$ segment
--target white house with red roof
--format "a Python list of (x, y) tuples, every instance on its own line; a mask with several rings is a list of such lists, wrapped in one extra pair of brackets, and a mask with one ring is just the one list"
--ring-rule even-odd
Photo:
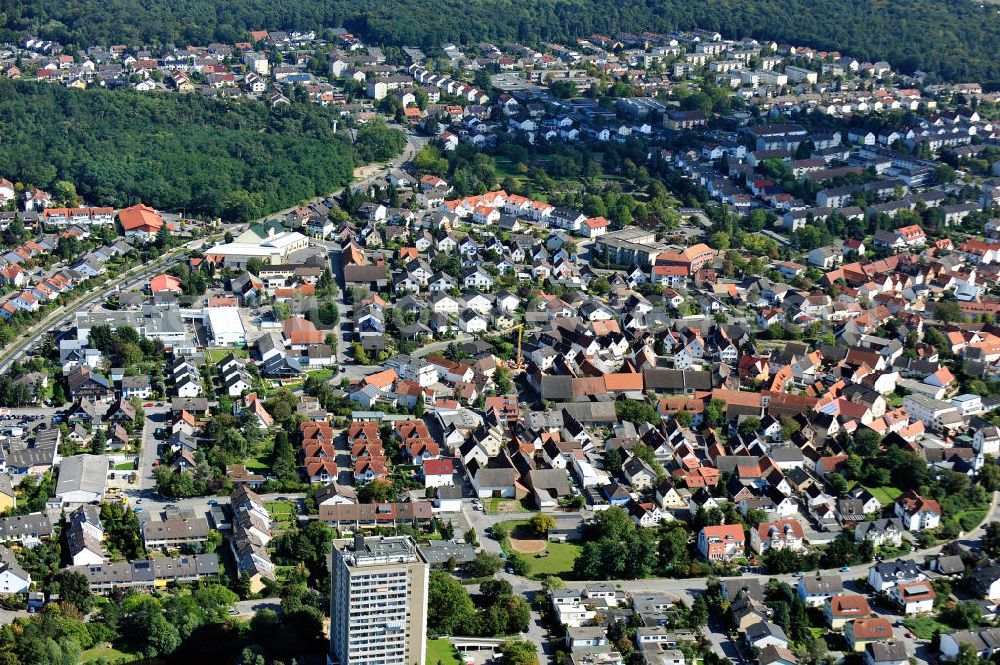
[(423, 461), (422, 468), (425, 487), (437, 487), (450, 486), (454, 484), (454, 475), (455, 471), (454, 460), (450, 458), (440, 458), (436, 459), (427, 459)]
[(156, 236), (165, 223), (162, 216), (152, 208), (143, 204), (138, 204), (119, 211), (119, 218), (126, 237), (135, 238), (146, 241)]
[(756, 528), (750, 528), (751, 541), (750, 545), (752, 550), (759, 554), (763, 554), (773, 549), (789, 549), (793, 551), (801, 551), (804, 547), (804, 530), (798, 520), (789, 518), (771, 522), (762, 523)]
[(697, 544), (698, 550), (703, 556), (711, 561), (728, 561), (745, 554), (745, 537), (742, 524), (706, 526), (699, 532)]
[(14, 184), (10, 181), (4, 178), (0, 178), (0, 205), (5, 205), (15, 198), (15, 193)]
[(606, 218), (599, 216), (586, 219), (581, 228), (582, 235), (589, 238), (595, 238), (604, 235), (607, 231), (610, 223)]
[(925, 233), (921, 227), (915, 224), (898, 228), (894, 232), (910, 247), (917, 247), (922, 246), (926, 243), (927, 237)]
[(941, 507), (937, 501), (922, 497), (912, 490), (908, 490), (896, 500), (894, 507), (895, 515), (901, 519), (909, 531), (917, 531), (936, 528), (940, 524), (941, 514)]
[(42, 190), (34, 187), (25, 197), (25, 211), (40, 211), (52, 204), (52, 198), (49, 194)]

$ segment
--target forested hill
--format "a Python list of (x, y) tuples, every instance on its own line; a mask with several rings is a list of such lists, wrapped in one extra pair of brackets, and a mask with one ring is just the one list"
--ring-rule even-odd
[(995, 5), (981, 8), (969, 0), (395, 0), (101, 0), (0, 0), (0, 20), (7, 40), (31, 34), (75, 45), (111, 44), (235, 42), (256, 29), (316, 29), (343, 25), (371, 40), (385, 44), (433, 46), (447, 40), (471, 44), (484, 40), (565, 40), (596, 32), (687, 29), (698, 27), (717, 30), (728, 37), (754, 36), (843, 52), (867, 60), (887, 60), (904, 71), (925, 70), (951, 80), (974, 80), (1000, 88), (1000, 16)]
[(161, 209), (216, 216), (243, 221), (289, 207), (349, 183), (355, 161), (355, 147), (335, 132), (333, 115), (327, 110), (304, 102), (272, 112), (256, 101), (221, 102), (200, 95), (158, 94), (96, 90), (79, 91), (45, 83), (20, 82), (0, 79), (0, 173), (10, 179), (48, 188), (57, 180), (70, 181), (89, 203), (122, 206), (141, 201)]

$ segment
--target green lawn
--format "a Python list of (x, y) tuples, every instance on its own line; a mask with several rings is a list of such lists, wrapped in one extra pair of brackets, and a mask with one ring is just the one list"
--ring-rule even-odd
[(528, 565), (529, 576), (537, 578), (552, 575), (561, 575), (571, 572), (574, 564), (582, 549), (579, 545), (572, 543), (553, 543), (549, 542), (546, 551), (548, 555), (540, 558), (533, 555), (522, 555)]
[(281, 516), (294, 516), (297, 512), (295, 504), (290, 501), (275, 501), (271, 502), (265, 502), (265, 506), (272, 518), (278, 518)]
[(81, 653), (79, 663), (83, 664), (95, 662), (103, 658), (106, 662), (113, 663), (120, 662), (125, 663), (134, 661), (136, 656), (110, 648), (95, 647), (90, 649), (85, 650)]
[(426, 654), (426, 663), (434, 665), (440, 662), (443, 665), (462, 665), (450, 640), (446, 638), (440, 638), (427, 641)]
[(246, 460), (245, 463), (247, 470), (252, 472), (259, 471), (266, 471), (269, 469), (269, 465), (263, 461), (263, 459), (259, 457), (254, 457)]
[(985, 518), (988, 511), (985, 509), (976, 509), (959, 512), (954, 516), (961, 526), (962, 530), (966, 532), (974, 530)]
[(314, 378), (325, 381), (329, 380), (334, 374), (333, 370), (328, 368), (324, 368), (307, 372), (307, 375)]
[(208, 363), (212, 365), (215, 364), (231, 353), (238, 358), (244, 359), (249, 358), (249, 353), (248, 349), (240, 347), (236, 347), (234, 348), (221, 348), (207, 349), (205, 352), (205, 356)]
[(136, 466), (135, 462), (127, 462), (113, 466), (113, 470), (118, 471), (122, 471), (135, 470)]
[(940, 630), (943, 635), (954, 631), (952, 628), (937, 621), (931, 616), (910, 617), (904, 621), (904, 626), (918, 638), (927, 640), (932, 639), (933, 635), (936, 630)]
[(489, 514), (499, 514), (503, 512), (513, 512), (518, 509), (514, 507), (517, 503), (515, 499), (491, 498), (483, 501), (485, 512)]
[[(564, 543), (546, 542), (545, 556), (529, 553), (523, 553), (517, 552), (508, 545), (504, 548), (508, 554), (517, 553), (526, 562), (528, 570), (527, 576), (536, 579), (551, 575), (561, 576), (572, 571), (575, 561), (582, 549), (580, 545), (573, 543)], [(526, 520), (509, 520), (501, 523), (512, 535), (517, 527), (527, 524)]]
[(883, 486), (881, 487), (867, 487), (868, 491), (885, 506), (891, 505), (903, 492), (897, 488), (890, 486)]

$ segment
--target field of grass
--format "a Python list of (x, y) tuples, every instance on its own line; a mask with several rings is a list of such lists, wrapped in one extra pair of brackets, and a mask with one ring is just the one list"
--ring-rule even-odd
[(260, 472), (268, 470), (269, 466), (264, 460), (265, 455), (260, 455), (245, 460), (245, 467), (252, 472)]
[(947, 634), (954, 631), (952, 628), (937, 621), (932, 617), (928, 616), (910, 617), (904, 621), (904, 626), (913, 633), (916, 638), (927, 640), (932, 639), (933, 635), (936, 630), (940, 630), (942, 634)]
[(113, 470), (118, 471), (126, 471), (135, 470), (136, 466), (135, 462), (127, 462), (113, 466)]
[(427, 641), (426, 662), (432, 664), (440, 663), (443, 665), (461, 665), (461, 661), (458, 658), (452, 643), (446, 638), (440, 638)]
[[(527, 563), (528, 577), (536, 579), (551, 575), (561, 576), (572, 571), (574, 564), (582, 549), (580, 545), (573, 543), (564, 543), (546, 542), (546, 546), (542, 556), (529, 553), (519, 553), (508, 546), (505, 548), (508, 554), (517, 553)], [(514, 538), (517, 527), (528, 524), (523, 520), (510, 520), (501, 523)]]
[(484, 509), (487, 514), (498, 514), (516, 512), (521, 511), (521, 506), (515, 499), (493, 498), (483, 500)]
[(307, 375), (324, 381), (328, 380), (332, 377), (334, 373), (332, 369), (328, 368), (324, 368), (307, 372)]
[(572, 543), (553, 543), (549, 542), (546, 549), (547, 556), (543, 557), (528, 555), (522, 555), (528, 564), (529, 577), (539, 578), (550, 575), (563, 575), (572, 571), (574, 564), (582, 549), (579, 545)]
[(897, 488), (890, 486), (883, 486), (881, 487), (867, 487), (868, 491), (885, 506), (888, 506), (894, 502), (903, 492)]
[(136, 656), (122, 652), (112, 648), (100, 647), (95, 647), (90, 649), (85, 650), (81, 653), (79, 663), (82, 665), (95, 662), (101, 659), (108, 663), (126, 663), (131, 662), (136, 659)]
[(223, 348), (207, 349), (205, 352), (206, 361), (210, 364), (214, 365), (231, 353), (238, 358), (246, 359), (250, 357), (248, 349), (239, 347), (235, 348)]
[(277, 529), (284, 530), (295, 526), (296, 522), (296, 515), (297, 511), (294, 503), (290, 501), (277, 501), (273, 502), (265, 502), (265, 507), (269, 514)]
[(979, 509), (975, 510), (969, 510), (958, 513), (954, 516), (961, 526), (962, 530), (966, 532), (971, 531), (977, 527), (985, 518), (988, 511), (985, 509)]

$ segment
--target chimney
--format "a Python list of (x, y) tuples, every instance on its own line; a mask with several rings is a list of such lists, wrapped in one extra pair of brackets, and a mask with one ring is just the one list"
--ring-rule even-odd
[(357, 552), (364, 549), (365, 543), (365, 538), (363, 533), (359, 532), (354, 534), (353, 551)]

